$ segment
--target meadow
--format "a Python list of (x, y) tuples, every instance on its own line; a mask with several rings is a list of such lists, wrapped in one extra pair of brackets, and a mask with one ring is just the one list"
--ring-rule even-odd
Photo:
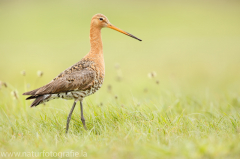
[[(0, 1), (0, 131), (0, 158), (10, 158), (3, 154), (14, 152), (55, 152), (59, 154), (65, 152), (78, 152), (81, 158), (107, 159), (180, 158), (240, 158), (240, 8), (240, 3), (236, 1), (173, 1), (169, 2), (152, 0), (146, 1), (106, 1), (71, 1)], [(65, 134), (66, 118), (74, 102), (60, 99), (52, 101), (34, 108), (30, 108), (31, 101), (26, 101), (22, 93), (29, 90), (37, 88), (49, 82), (65, 69), (77, 62), (89, 51), (89, 29), (91, 17), (98, 12), (107, 16), (112, 24), (138, 37), (144, 41), (140, 42), (110, 29), (102, 29), (102, 35), (106, 70), (106, 74), (103, 86), (98, 92), (87, 98), (83, 102), (87, 131), (83, 128), (80, 117), (80, 108), (78, 103), (71, 120), (69, 134)], [(30, 155), (29, 158), (43, 158), (47, 156), (42, 155), (35, 157)], [(68, 158), (60, 155), (58, 157)]]

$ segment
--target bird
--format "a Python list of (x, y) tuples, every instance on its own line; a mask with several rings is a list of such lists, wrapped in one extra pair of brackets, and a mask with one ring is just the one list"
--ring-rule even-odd
[(117, 31), (140, 41), (142, 40), (129, 33), (118, 28), (111, 24), (107, 17), (100, 13), (93, 16), (91, 20), (90, 27), (90, 51), (78, 62), (65, 70), (56, 77), (49, 83), (41, 87), (31, 91), (23, 93), (23, 95), (31, 95), (25, 100), (35, 99), (32, 103), (30, 107), (35, 107), (40, 104), (45, 103), (51, 100), (59, 98), (74, 100), (74, 102), (67, 118), (66, 129), (66, 133), (68, 133), (69, 125), (73, 111), (77, 102), (80, 102), (81, 118), (82, 123), (85, 130), (87, 130), (83, 113), (83, 106), (82, 102), (84, 98), (94, 93), (101, 88), (104, 80), (105, 72), (105, 68), (103, 52), (103, 47), (101, 35), (101, 28), (109, 28)]

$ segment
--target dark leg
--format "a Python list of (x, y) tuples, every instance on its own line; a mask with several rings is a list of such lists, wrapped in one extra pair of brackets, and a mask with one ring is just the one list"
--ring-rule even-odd
[(69, 124), (71, 119), (72, 114), (76, 104), (76, 101), (74, 101), (74, 103), (68, 116), (67, 121), (66, 129), (66, 133), (68, 133)]
[(81, 113), (81, 120), (83, 124), (85, 130), (87, 130), (85, 123), (85, 119), (83, 115), (83, 108), (82, 101), (80, 101), (80, 105)]

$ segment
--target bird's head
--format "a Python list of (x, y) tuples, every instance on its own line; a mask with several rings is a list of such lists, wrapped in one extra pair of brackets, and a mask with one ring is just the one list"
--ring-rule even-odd
[(97, 14), (92, 17), (91, 25), (92, 25), (99, 28), (103, 28), (105, 27), (110, 28), (117, 31), (129, 36), (136, 39), (140, 41), (142, 41), (142, 40), (125, 31), (122, 30), (116, 27), (110, 23), (107, 17), (102, 14)]

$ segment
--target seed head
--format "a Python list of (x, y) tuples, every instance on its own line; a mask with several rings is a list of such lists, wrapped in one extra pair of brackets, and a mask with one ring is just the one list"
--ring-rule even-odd
[(0, 81), (0, 89), (2, 85), (3, 86), (7, 88), (7, 84), (4, 82)]
[(156, 77), (157, 75), (158, 74), (154, 71), (153, 71), (149, 73), (148, 72), (148, 76), (150, 79)]
[(159, 80), (156, 80), (156, 84), (159, 84)]
[(23, 76), (26, 76), (26, 74), (25, 70), (24, 70), (20, 72)]
[(115, 95), (115, 99), (118, 99), (118, 97), (119, 96)]
[(7, 85), (4, 81), (3, 83), (4, 87), (8, 88), (7, 87)]
[(107, 88), (110, 93), (112, 89), (112, 86), (110, 85), (108, 85)]
[(40, 77), (44, 76), (43, 75), (43, 72), (41, 71), (37, 71), (37, 75)]
[(14, 99), (18, 99), (18, 92), (15, 90), (11, 92), (11, 96), (12, 95)]

